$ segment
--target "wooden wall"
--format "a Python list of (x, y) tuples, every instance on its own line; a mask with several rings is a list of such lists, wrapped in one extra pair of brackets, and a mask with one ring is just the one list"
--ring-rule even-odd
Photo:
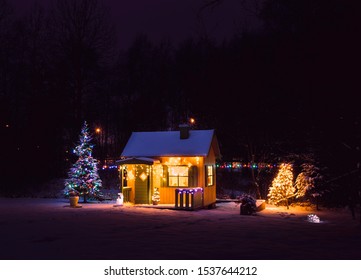
[[(144, 168), (149, 168), (150, 196), (153, 194), (155, 186), (159, 189), (160, 195), (160, 204), (175, 204), (175, 189), (179, 187), (171, 187), (167, 186), (167, 174), (164, 174), (163, 169), (163, 165), (180, 165), (197, 166), (197, 172), (194, 178), (197, 178), (198, 182), (191, 187), (203, 187), (203, 207), (207, 207), (210, 205), (214, 205), (216, 201), (216, 182), (215, 157), (212, 147), (207, 157), (166, 157), (160, 158), (160, 163), (152, 166), (138, 165), (131, 164), (127, 165), (128, 175), (130, 174), (132, 178), (128, 178), (127, 187), (131, 187), (130, 199), (133, 204), (135, 201), (135, 178), (141, 174), (142, 170), (147, 170)], [(214, 172), (214, 186), (206, 186), (206, 174), (205, 165), (212, 165)]]

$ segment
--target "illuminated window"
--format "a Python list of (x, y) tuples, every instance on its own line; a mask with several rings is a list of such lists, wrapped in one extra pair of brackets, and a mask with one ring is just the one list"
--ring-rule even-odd
[(168, 166), (168, 185), (172, 187), (188, 187), (188, 167), (186, 166)]
[(207, 165), (206, 168), (206, 182), (207, 186), (213, 186), (214, 184), (214, 169), (212, 165)]

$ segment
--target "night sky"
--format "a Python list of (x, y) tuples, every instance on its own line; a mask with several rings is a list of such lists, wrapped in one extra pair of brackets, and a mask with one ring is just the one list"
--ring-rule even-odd
[[(12, 168), (20, 162), (35, 161), (24, 171), (22, 178), (47, 179), (64, 175), (72, 159), (69, 153), (77, 140), (82, 122), (86, 119), (93, 129), (100, 126), (103, 132), (96, 140), (95, 156), (101, 159), (118, 158), (131, 132), (176, 129), (179, 124), (194, 116), (197, 129), (216, 129), (224, 161), (238, 160), (249, 162), (254, 154), (255, 161), (278, 162), (287, 159), (298, 160), (310, 157), (328, 172), (330, 180), (358, 168), (360, 160), (360, 130), (359, 89), (360, 41), (360, 18), (356, 13), (357, 1), (323, 0), (293, 1), (271, 0), (257, 1), (221, 0), (199, 13), (201, 6), (212, 1), (200, 0), (142, 0), (126, 1), (106, 0), (98, 2), (109, 8), (109, 14), (101, 18), (101, 23), (114, 25), (115, 29), (92, 30), (95, 21), (90, 21), (87, 31), (77, 37), (68, 15), (57, 10), (54, 16), (41, 18), (39, 27), (28, 19), (35, 1), (18, 0), (10, 1), (1, 0), (0, 4), (7, 2), (14, 7), (14, 14), (10, 14), (7, 21), (2, 21), (0, 48), (0, 108), (2, 143), (8, 180), (13, 180), (18, 171)], [(38, 1), (46, 12), (53, 10), (52, 1)]]

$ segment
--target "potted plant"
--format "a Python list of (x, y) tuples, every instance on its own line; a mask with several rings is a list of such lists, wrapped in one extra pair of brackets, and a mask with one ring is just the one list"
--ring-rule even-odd
[(76, 207), (78, 204), (79, 198), (79, 194), (75, 191), (73, 190), (69, 192), (69, 196), (70, 206), (72, 207)]
[(158, 188), (154, 188), (154, 192), (152, 196), (152, 201), (153, 205), (158, 205), (158, 204), (160, 200), (160, 195), (159, 190)]

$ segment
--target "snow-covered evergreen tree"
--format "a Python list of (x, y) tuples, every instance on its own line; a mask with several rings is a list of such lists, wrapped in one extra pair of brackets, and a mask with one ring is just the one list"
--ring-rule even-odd
[(269, 202), (278, 205), (283, 202), (285, 202), (288, 210), (288, 200), (295, 195), (295, 188), (293, 184), (293, 169), (291, 164), (287, 163), (280, 164), (279, 170), (276, 176), (272, 182), (272, 186), (270, 187), (268, 196), (269, 198)]
[(297, 177), (295, 183), (296, 195), (295, 193), (296, 198), (305, 197), (306, 193), (311, 194), (315, 189), (317, 180), (323, 179), (319, 172), (319, 170), (314, 164), (310, 163), (305, 163), (301, 165), (302, 169), (302, 171)]
[(84, 122), (79, 139), (78, 145), (74, 148), (73, 152), (78, 156), (78, 160), (73, 164), (68, 173), (68, 179), (65, 180), (65, 185), (64, 194), (69, 197), (69, 194), (74, 192), (83, 197), (83, 201), (87, 203), (87, 198), (94, 198), (98, 199), (101, 195), (100, 189), (102, 186), (102, 182), (98, 173), (98, 160), (92, 157), (93, 146), (91, 143), (92, 138), (89, 131), (89, 128), (86, 122)]

